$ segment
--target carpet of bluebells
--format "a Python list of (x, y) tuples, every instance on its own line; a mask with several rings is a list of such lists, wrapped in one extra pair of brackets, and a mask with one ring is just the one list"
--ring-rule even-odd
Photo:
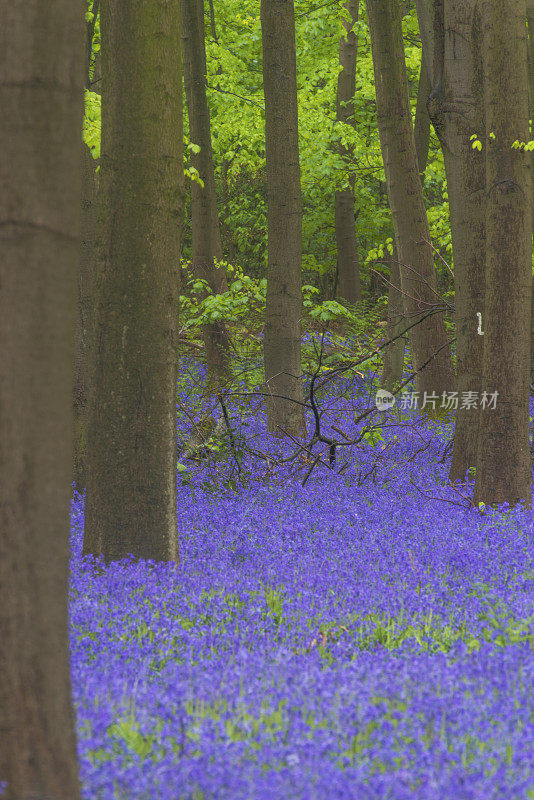
[[(242, 398), (228, 405), (234, 435), (234, 445), (179, 465), (178, 511), (181, 559), (180, 565), (124, 562), (105, 567), (82, 559), (83, 497), (74, 498), (72, 515), (71, 652), (81, 774), (84, 800), (206, 800), (516, 800), (534, 797), (534, 542), (532, 511), (476, 509), (468, 503), (469, 485), (460, 491), (448, 485), (446, 449), (452, 425), (392, 413), (376, 435), (338, 453), (334, 469), (319, 463), (302, 486), (309, 466), (297, 459), (277, 468), (240, 447), (243, 441), (264, 454), (295, 447), (267, 436), (260, 401), (247, 407)], [(332, 424), (353, 436), (355, 404), (369, 402), (357, 387), (339, 384), (323, 402), (326, 432)], [(201, 415), (196, 383), (183, 380), (179, 392), (180, 426)]]

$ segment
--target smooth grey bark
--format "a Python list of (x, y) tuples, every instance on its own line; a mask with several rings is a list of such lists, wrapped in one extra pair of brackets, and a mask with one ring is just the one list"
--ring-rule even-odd
[(434, 52), (434, 4), (435, 0), (415, 0), (416, 10), (422, 46), (423, 58), (422, 62), (426, 67), (429, 79), (432, 85), (433, 80)]
[(392, 391), (401, 381), (403, 376), (405, 347), (407, 335), (402, 335), (407, 326), (404, 316), (399, 263), (396, 249), (394, 249), (391, 262), (388, 296), (388, 310), (387, 323), (385, 331), (386, 341), (393, 340), (384, 350), (382, 378), (382, 388)]
[[(356, 237), (354, 208), (355, 204), (354, 190), (355, 186), (355, 174), (350, 173), (348, 187), (335, 192), (335, 228), (337, 251), (338, 279), (337, 293), (340, 299), (352, 304), (361, 300), (358, 249)], [(340, 38), (339, 53), (339, 61), (341, 68), (338, 78), (336, 120), (355, 128), (354, 103), (358, 40), (357, 35), (353, 29), (358, 20), (359, 12), (359, 0), (346, 0), (345, 4), (344, 35)], [(340, 145), (340, 155), (346, 159), (350, 159), (350, 152), (344, 147)]]
[(489, 393), (498, 392), (496, 408), (487, 408), (480, 413), (474, 501), (489, 504), (531, 502), (531, 464), (529, 444), (530, 305), (532, 276), (532, 224), (531, 213), (532, 191), (529, 154), (511, 147), (514, 141), (527, 142), (529, 133), (526, 9), (525, 0), (502, 0), (498, 3), (488, 2), (484, 10), (483, 21), (485, 32), (484, 48), (486, 124), (487, 243), (482, 388)]
[(430, 119), (427, 108), (427, 103), (431, 89), (431, 85), (428, 70), (425, 63), (424, 54), (421, 60), (416, 110), (414, 122), (414, 137), (418, 166), (422, 184), (424, 181), (424, 176), (428, 160), (430, 137)]
[[(528, 44), (528, 71), (529, 93), (529, 114), (531, 122), (530, 127), (530, 138), (534, 140), (534, 4), (527, 3)], [(531, 384), (534, 384), (534, 289), (531, 294), (531, 325), (530, 380)], [(534, 177), (534, 151), (531, 154), (531, 173)], [(532, 205), (533, 223), (533, 232), (534, 230), (534, 196)]]
[(183, 181), (181, 51), (179, 5), (147, 3), (143, 0), (103, 0), (101, 7), (102, 130), (97, 271), (95, 285), (95, 313), (89, 405), (87, 483), (84, 542), (84, 554), (103, 554), (106, 563), (132, 554), (136, 558), (177, 561), (178, 557), (176, 493), (176, 332), (178, 312), (180, 235), (184, 190)]
[(216, 27), (215, 13), (214, 4), (213, 0), (209, 0), (209, 4), (210, 20), (212, 36), (214, 41), (218, 43), (218, 39)]
[(397, 0), (367, 0), (366, 4), (372, 44), (377, 110), (377, 119), (386, 178), (388, 199), (392, 215), (397, 250), (399, 255), (404, 312), (410, 322), (423, 320), (408, 333), (414, 367), (417, 372), (416, 385), (423, 401), (425, 393), (441, 395), (454, 389), (455, 381), (449, 344), (442, 315), (433, 310), (440, 304), (432, 250), (428, 243), (430, 237), (417, 160), (408, 91), (401, 23), (401, 9)]
[[(192, 186), (192, 201), (202, 207), (198, 214), (200, 223), (197, 227), (202, 239), (210, 242), (210, 248), (213, 253), (212, 259), (222, 260), (222, 244), (217, 206), (211, 133), (211, 122), (206, 90), (207, 86), (207, 67), (205, 43), (204, 0), (180, 0), (181, 14), (182, 46), (184, 81), (189, 121), (189, 130), (190, 140), (201, 147), (199, 154), (191, 153), (191, 164), (197, 169), (204, 184), (204, 190), (195, 182)], [(216, 271), (208, 276), (217, 288), (226, 289), (226, 276), (223, 270), (212, 267)]]
[(266, 148), (268, 251), (266, 313), (264, 337), (264, 362), (267, 391), (271, 395), (267, 402), (267, 420), (270, 431), (286, 430), (293, 435), (299, 435), (305, 427), (303, 399), (301, 356), (302, 278), (301, 272), (302, 254), (302, 212), (298, 136), (298, 118), (294, 5), (293, 0), (261, 0), (261, 15), (263, 58), (263, 77), (265, 100), (265, 144)]
[(0, 3), (0, 254), (0, 519), (0, 780), (7, 782), (3, 800), (30, 798), (78, 799), (80, 795), (77, 772), (77, 758), (71, 697), (68, 639), (69, 512), (72, 469), (72, 397), (76, 287), (79, 253), (81, 170), (81, 132), (85, 53), (82, 6), (65, 0)]
[[(191, 153), (191, 162), (203, 182), (203, 186), (196, 182), (191, 182), (192, 246), (192, 270), (195, 277), (206, 280), (213, 293), (225, 292), (228, 287), (224, 270), (216, 267), (216, 260), (222, 260), (222, 246), (217, 207), (212, 149), (210, 116), (206, 92), (206, 67), (204, 13), (204, 0), (181, 0), (184, 80), (188, 112), (190, 141), (200, 147), (200, 153)], [(231, 373), (231, 341), (224, 322), (214, 322), (204, 326), (203, 336), (208, 370), (208, 382), (216, 387), (228, 379)]]
[(477, 452), (478, 412), (476, 407), (465, 407), (461, 400), (466, 392), (481, 392), (483, 337), (478, 334), (478, 316), (484, 307), (486, 245), (486, 190), (485, 153), (472, 147), (471, 139), (473, 135), (481, 136), (485, 126), (482, 61), (483, 57), (482, 18), (479, 0), (435, 0), (431, 9), (420, 15), (420, 19), (432, 20), (432, 90), (428, 104), (430, 116), (444, 155), (449, 200), (455, 283), (455, 310), (458, 389), (460, 401), (456, 416), (454, 442), (450, 473), (450, 480), (464, 480), (468, 468), (475, 465)]
[[(382, 378), (382, 387), (391, 391), (402, 380), (404, 365), (404, 358), (407, 335), (401, 335), (407, 326), (404, 316), (399, 263), (395, 247), (391, 263), (388, 293), (388, 310), (386, 330), (386, 340), (393, 340), (384, 351)], [(429, 73), (422, 57), (419, 77), (417, 101), (414, 123), (414, 139), (420, 178), (423, 185), (428, 158), (430, 138), (430, 119), (427, 109), (427, 100), (430, 93), (430, 84)]]
[[(96, 163), (88, 147), (83, 143), (81, 204), (82, 218), (80, 260), (78, 276), (78, 292), (75, 340), (73, 402), (74, 416), (73, 479), (76, 490), (81, 493), (85, 490), (86, 482), (87, 431), (87, 399), (89, 388), (89, 344), (91, 327), (93, 299), (92, 295), (95, 266), (95, 242), (97, 207), (97, 184)], [(95, 74), (97, 65), (92, 62), (93, 39), (100, 8), (100, 0), (93, 0), (91, 7), (92, 19), (86, 23), (86, 89), (99, 91), (98, 85), (94, 86), (91, 80), (91, 71)]]
[(226, 249), (229, 255), (230, 262), (233, 264), (237, 257), (237, 249), (232, 237), (232, 231), (226, 220), (230, 213), (230, 195), (229, 172), (230, 162), (225, 158), (223, 160), (221, 173), (222, 195), (222, 220), (221, 224), (222, 232)]
[[(388, 307), (386, 333), (386, 341), (394, 340), (384, 349), (382, 377), (382, 387), (390, 391), (402, 380), (404, 365), (404, 358), (407, 335), (401, 335), (407, 326), (404, 316), (399, 264), (397, 251), (395, 247), (391, 263), (388, 293)], [(422, 56), (419, 77), (417, 101), (414, 123), (414, 139), (419, 172), (422, 184), (424, 184), (424, 176), (427, 164), (430, 139), (430, 119), (427, 109), (427, 102), (430, 91), (430, 81), (428, 69)]]
[[(484, 152), (472, 148), (471, 137), (485, 129), (484, 79), (482, 67), (484, 45), (481, 36), (482, 20), (477, 0), (445, 0), (444, 90), (447, 101), (440, 115), (444, 123), (440, 131), (440, 138), (445, 159), (450, 210), (455, 282), (455, 310), (458, 389), (460, 398), (468, 391), (480, 393), (484, 389), (481, 376), (484, 337), (478, 334), (478, 313), (483, 313), (485, 292), (486, 236), (486, 173)], [(476, 409), (464, 408), (461, 403), (456, 415), (455, 433), (450, 473), (451, 481), (465, 479), (466, 470), (476, 464), (478, 429), (478, 413)]]
[[(382, 387), (390, 391), (402, 380), (404, 365), (404, 358), (407, 335), (401, 335), (408, 325), (404, 317), (399, 262), (395, 247), (391, 263), (388, 293), (388, 309), (386, 331), (386, 341), (393, 340), (384, 350), (382, 378)], [(414, 123), (414, 138), (419, 172), (422, 185), (427, 164), (430, 139), (430, 119), (427, 109), (427, 100), (430, 93), (430, 84), (429, 73), (422, 57), (419, 78), (417, 102)]]
[(87, 430), (87, 400), (89, 376), (88, 371), (88, 360), (93, 298), (92, 294), (95, 262), (95, 235), (97, 204), (97, 184), (93, 158), (88, 147), (83, 143), (82, 186), (82, 196), (81, 200), (82, 218), (80, 261), (78, 275), (78, 294), (75, 339), (75, 358), (73, 404), (74, 410), (74, 454), (73, 463), (74, 473), (73, 478), (76, 490), (81, 493), (85, 488), (86, 480)]

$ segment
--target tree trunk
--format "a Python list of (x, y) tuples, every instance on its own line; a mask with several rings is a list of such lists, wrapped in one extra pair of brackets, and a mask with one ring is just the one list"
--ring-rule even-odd
[(30, 1), (0, 4), (0, 102), (2, 109), (0, 122), (0, 339), (3, 348), (0, 363), (0, 610), (0, 780), (7, 783), (3, 799), (44, 798), (75, 800), (79, 797), (74, 720), (71, 706), (68, 626), (69, 520), (72, 467), (72, 400), (76, 282), (79, 254), (81, 170), (80, 138), (85, 55), (82, 7), (67, 0)]
[(400, 5), (393, 0), (366, 0), (367, 12), (371, 36), (375, 80), (378, 124), (387, 185), (387, 190), (394, 227), (397, 250), (399, 255), (404, 311), (407, 320), (414, 323), (418, 318), (422, 321), (408, 332), (414, 368), (417, 372), (416, 385), (423, 404), (426, 393), (440, 396), (454, 388), (455, 380), (450, 351), (442, 315), (432, 311), (440, 304), (432, 251), (428, 243), (430, 238), (416, 154), (408, 92), (401, 25)]
[(453, 454), (450, 475), (451, 480), (464, 480), (467, 469), (476, 463), (478, 424), (478, 410), (461, 402), (467, 392), (480, 392), (483, 338), (478, 332), (478, 315), (484, 309), (486, 219), (485, 154), (472, 147), (471, 136), (482, 135), (485, 123), (482, 62), (481, 20), (478, 0), (438, 0), (434, 4), (433, 33), (433, 88), (429, 103), (429, 112), (443, 152), (447, 178), (454, 263), (456, 342), (459, 403), (456, 418)]
[(431, 89), (431, 85), (428, 70), (425, 63), (424, 52), (421, 61), (418, 89), (417, 103), (414, 124), (414, 136), (418, 167), (422, 185), (424, 182), (424, 176), (428, 160), (430, 137), (430, 119), (427, 108), (427, 103)]
[[(531, 121), (530, 130), (530, 135), (531, 141), (534, 137), (534, 5), (529, 2), (527, 6), (528, 40), (528, 72), (529, 94), (529, 116)], [(531, 294), (531, 333), (530, 356), (530, 379), (531, 385), (534, 384), (534, 290)], [(531, 154), (531, 176), (534, 176), (534, 150)], [(534, 196), (531, 204), (532, 224), (534, 232)]]
[(178, 316), (180, 231), (183, 202), (182, 128), (179, 7), (175, 4), (148, 4), (142, 0), (103, 0), (101, 11), (102, 92), (102, 151), (99, 190), (99, 231), (88, 433), (88, 466), (84, 554), (103, 554), (107, 563), (128, 556), (158, 560), (178, 560), (176, 492), (176, 329)]
[(268, 247), (266, 318), (264, 337), (264, 360), (267, 389), (272, 394), (267, 403), (268, 428), (273, 432), (282, 428), (296, 436), (303, 430), (305, 423), (302, 401), (303, 397), (301, 356), (302, 277), (301, 273), (302, 251), (302, 213), (298, 137), (298, 120), (294, 5), (293, 0), (261, 0), (261, 15), (263, 54), (263, 75), (265, 96)]
[[(391, 392), (401, 381), (403, 376), (406, 335), (401, 336), (407, 325), (403, 312), (403, 301), (400, 277), (400, 270), (397, 251), (395, 247), (391, 263), (388, 296), (388, 313), (386, 329), (386, 341), (393, 339), (392, 343), (385, 348), (383, 360), (382, 386)], [(424, 58), (422, 56), (420, 70), (416, 110), (414, 124), (414, 138), (419, 172), (422, 186), (424, 182), (424, 177), (428, 159), (430, 136), (430, 119), (427, 109), (427, 102), (430, 92), (430, 79)]]
[(443, 2), (440, 0), (415, 0), (416, 10), (422, 47), (422, 63), (426, 67), (429, 80), (432, 86), (433, 81), (434, 65), (434, 4)]
[(397, 252), (394, 248), (391, 264), (390, 277), (390, 284), (388, 294), (388, 315), (386, 329), (386, 341), (394, 339), (384, 350), (382, 381), (382, 385), (384, 389), (391, 391), (401, 382), (403, 376), (406, 335), (401, 335), (407, 326), (403, 313), (403, 301), (401, 289), (400, 271)]
[[(384, 350), (382, 380), (382, 387), (391, 391), (401, 382), (403, 376), (406, 335), (401, 336), (407, 325), (403, 312), (403, 301), (400, 277), (400, 270), (397, 252), (395, 246), (391, 264), (388, 295), (388, 312), (386, 330), (386, 341), (394, 339)], [(416, 110), (414, 124), (414, 138), (419, 172), (422, 186), (424, 182), (424, 177), (428, 159), (430, 136), (430, 119), (427, 109), (427, 102), (430, 92), (430, 79), (423, 55), (421, 61)]]
[(224, 237), (225, 247), (229, 257), (230, 263), (235, 263), (237, 256), (237, 249), (232, 237), (232, 231), (230, 226), (228, 225), (227, 220), (230, 214), (230, 196), (229, 173), (230, 162), (225, 158), (222, 164), (221, 174), (222, 192), (222, 215), (223, 219), (221, 224), (223, 237)]
[[(335, 192), (335, 227), (338, 263), (338, 297), (353, 305), (361, 300), (358, 252), (355, 227), (354, 201), (355, 176), (352, 172), (349, 176), (349, 186)], [(358, 20), (359, 10), (359, 0), (346, 0), (345, 5), (347, 17), (344, 21), (345, 34), (341, 38), (339, 48), (339, 61), (341, 69), (338, 77), (336, 121), (355, 127), (354, 106), (355, 83), (358, 43), (358, 38), (353, 28)], [(341, 145), (340, 152), (343, 158), (350, 159), (350, 152)]]
[(211, 30), (214, 41), (218, 43), (218, 38), (216, 28), (215, 12), (214, 8), (214, 4), (213, 0), (209, 0), (210, 21), (211, 25)]
[(487, 229), (486, 280), (482, 389), (490, 393), (498, 392), (496, 408), (481, 410), (474, 499), (476, 503), (531, 502), (531, 470), (529, 444), (529, 362), (531, 269), (531, 183), (529, 154), (512, 148), (513, 141), (527, 142), (529, 134), (526, 17), (525, 0), (502, 0), (487, 3), (484, 15), (486, 34), (485, 46), (486, 136)]
[[(400, 336), (408, 325), (403, 313), (403, 301), (400, 277), (400, 270), (397, 251), (395, 246), (391, 263), (388, 296), (388, 312), (386, 330), (386, 341), (393, 339), (392, 343), (385, 348), (383, 360), (382, 387), (391, 391), (401, 382), (403, 375), (405, 347), (407, 335)], [(429, 74), (423, 54), (421, 61), (416, 110), (414, 124), (414, 138), (419, 172), (422, 186), (427, 165), (430, 139), (430, 119), (427, 109), (427, 102), (431, 87)]]
[[(74, 377), (73, 396), (74, 422), (73, 477), (76, 490), (80, 493), (84, 491), (86, 486), (87, 424), (87, 399), (89, 387), (89, 346), (93, 299), (92, 295), (95, 266), (95, 242), (97, 203), (97, 186), (96, 163), (88, 147), (83, 143), (82, 180), (82, 192), (81, 199), (82, 219), (80, 261), (78, 279), (77, 315), (75, 335)], [(90, 6), (92, 19), (86, 23), (86, 90), (99, 92), (99, 85), (94, 86), (90, 75), (97, 73), (97, 64), (92, 58), (94, 33), (99, 14), (100, 0), (93, 0)]]
[[(192, 166), (197, 169), (204, 186), (191, 182), (192, 246), (192, 270), (195, 277), (206, 280), (214, 294), (228, 290), (226, 276), (223, 269), (215, 267), (215, 259), (222, 260), (222, 248), (217, 207), (212, 150), (210, 116), (206, 93), (206, 67), (204, 13), (204, 0), (181, 0), (184, 79), (189, 121), (189, 140), (200, 147), (200, 152), (191, 154)], [(229, 378), (231, 372), (230, 358), (231, 344), (227, 329), (223, 322), (214, 322), (204, 326), (203, 334), (208, 370), (208, 383), (216, 387)]]
[(78, 294), (77, 311), (73, 406), (74, 404), (74, 473), (73, 477), (76, 490), (81, 493), (85, 488), (86, 482), (87, 420), (88, 366), (88, 346), (91, 326), (92, 290), (94, 276), (95, 248), (94, 240), (95, 234), (97, 191), (96, 175), (94, 167), (94, 160), (88, 147), (83, 143), (82, 196), (82, 231), (80, 261), (78, 276)]

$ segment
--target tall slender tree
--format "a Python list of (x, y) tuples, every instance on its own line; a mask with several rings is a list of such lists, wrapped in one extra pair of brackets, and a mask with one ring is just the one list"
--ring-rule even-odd
[[(528, 44), (528, 66), (529, 98), (530, 136), (531, 140), (534, 139), (534, 3), (530, 0), (527, 3)], [(531, 294), (531, 327), (530, 378), (531, 386), (534, 385), (534, 289)], [(531, 152), (531, 173), (534, 187), (534, 152)], [(534, 194), (533, 196), (532, 208), (533, 222), (533, 233), (534, 231)]]
[[(483, 313), (485, 289), (486, 227), (486, 183), (484, 154), (472, 145), (471, 138), (484, 130), (485, 116), (482, 63), (484, 46), (481, 37), (482, 20), (477, 0), (446, 0), (445, 7), (443, 43), (440, 47), (443, 59), (443, 94), (439, 100), (437, 113), (443, 125), (434, 124), (439, 133), (445, 161), (449, 199), (455, 283), (455, 308), (458, 390), (460, 399), (468, 392), (480, 393), (483, 340), (478, 314)], [(451, 480), (464, 479), (467, 468), (476, 465), (478, 427), (476, 410), (461, 401), (457, 413), (450, 476)]]
[(467, 468), (476, 465), (478, 414), (476, 407), (462, 402), (466, 392), (480, 392), (483, 338), (478, 332), (478, 315), (484, 308), (486, 215), (485, 154), (472, 146), (472, 137), (482, 136), (485, 124), (482, 61), (483, 50), (481, 9), (478, 0), (418, 0), (418, 12), (425, 60), (430, 66), (432, 90), (428, 102), (429, 112), (443, 152), (449, 200), (455, 282), (455, 310), (459, 405), (457, 413), (450, 477), (454, 480), (465, 478)]
[(179, 3), (148, 3), (143, 0), (103, 0), (101, 8), (102, 130), (98, 249), (88, 434), (88, 465), (84, 553), (103, 554), (106, 562), (130, 555), (158, 560), (178, 559), (176, 491), (176, 329), (178, 312), (180, 232), (183, 202), (181, 49)]
[[(388, 311), (386, 329), (386, 341), (392, 341), (384, 350), (383, 363), (382, 383), (383, 387), (391, 391), (401, 381), (403, 374), (406, 337), (404, 333), (407, 326), (403, 312), (403, 302), (400, 277), (400, 270), (397, 252), (395, 246), (391, 262), (388, 293)], [(423, 56), (420, 68), (416, 111), (414, 121), (414, 138), (418, 167), (422, 185), (424, 185), (424, 179), (428, 158), (430, 139), (430, 119), (427, 108), (427, 102), (430, 91), (430, 76)]]
[(83, 143), (82, 194), (81, 200), (82, 216), (82, 230), (80, 260), (78, 275), (78, 300), (77, 305), (75, 361), (73, 403), (74, 409), (74, 484), (79, 493), (85, 489), (86, 482), (87, 432), (87, 397), (89, 386), (88, 365), (89, 343), (92, 313), (92, 292), (95, 262), (95, 234), (97, 203), (97, 184), (94, 159), (88, 147)]
[(475, 502), (500, 503), (531, 502), (531, 469), (529, 443), (529, 377), (532, 228), (531, 213), (532, 192), (529, 154), (521, 148), (513, 148), (514, 142), (526, 142), (529, 136), (526, 9), (525, 0), (502, 0), (498, 3), (488, 2), (484, 10), (485, 41), (484, 52), (486, 105), (486, 133), (487, 235), (482, 390), (491, 394), (498, 393), (496, 407), (489, 404), (481, 411), (475, 483)]
[[(83, 155), (81, 205), (82, 211), (82, 223), (80, 261), (78, 276), (78, 294), (76, 328), (75, 365), (73, 395), (74, 417), (74, 434), (73, 479), (77, 491), (82, 492), (86, 484), (86, 463), (88, 368), (89, 342), (92, 316), (92, 291), (95, 263), (95, 242), (97, 203), (97, 186), (96, 163), (89, 148), (83, 144)], [(96, 65), (93, 58), (93, 39), (99, 13), (100, 0), (92, 0), (90, 17), (86, 24), (86, 64), (85, 81), (86, 89), (93, 90), (93, 82)]]
[[(358, 251), (355, 226), (355, 172), (349, 172), (347, 186), (335, 192), (335, 225), (337, 252), (338, 280), (338, 297), (352, 304), (358, 302), (361, 298)], [(344, 32), (340, 39), (339, 52), (340, 70), (337, 85), (336, 121), (355, 128), (354, 102), (358, 45), (358, 38), (354, 28), (359, 16), (359, 0), (346, 0), (345, 6)], [(340, 153), (343, 158), (350, 160), (350, 150), (341, 144)]]
[(430, 77), (423, 52), (422, 56), (419, 76), (417, 100), (416, 111), (414, 121), (414, 137), (418, 166), (422, 184), (424, 183), (424, 177), (427, 165), (428, 159), (430, 140), (430, 131), (431, 123), (427, 108), (427, 104), (431, 89)]
[(0, 186), (0, 339), (3, 348), (0, 363), (0, 750), (0, 780), (7, 782), (4, 799), (43, 798), (74, 800), (79, 797), (74, 722), (71, 708), (68, 628), (69, 505), (72, 470), (72, 396), (75, 314), (80, 222), (81, 144), (84, 51), (82, 6), (68, 0), (30, 1), (0, 4)]
[(300, 433), (304, 427), (304, 420), (301, 357), (302, 275), (302, 212), (298, 136), (298, 120), (294, 0), (261, 0), (261, 17), (263, 52), (263, 76), (265, 100), (265, 127), (268, 218), (268, 260), (266, 314), (264, 338), (264, 360), (266, 384), (271, 395), (267, 404), (268, 425), (271, 430), (285, 429), (294, 435)]
[(388, 296), (388, 311), (386, 329), (386, 340), (391, 343), (384, 348), (382, 379), (382, 387), (391, 392), (402, 379), (403, 374), (406, 337), (405, 332), (407, 325), (404, 317), (399, 264), (396, 248), (395, 247), (390, 264), (390, 270)]
[(366, 0), (367, 13), (371, 36), (375, 82), (378, 125), (386, 178), (388, 198), (391, 210), (400, 265), (404, 312), (409, 322), (422, 321), (408, 333), (414, 366), (417, 371), (417, 387), (421, 395), (439, 395), (454, 388), (455, 381), (450, 350), (442, 314), (434, 313), (439, 303), (436, 274), (429, 242), (430, 237), (417, 160), (409, 100), (401, 22), (401, 8), (398, 0)]
[[(192, 166), (196, 168), (204, 186), (194, 180), (191, 185), (192, 243), (192, 270), (195, 277), (206, 280), (213, 293), (224, 292), (228, 288), (224, 270), (216, 267), (216, 260), (222, 259), (222, 248), (217, 207), (212, 149), (210, 116), (206, 92), (206, 66), (204, 12), (204, 0), (181, 0), (184, 80), (189, 122), (189, 135), (191, 142), (200, 147), (199, 152), (191, 154)], [(208, 323), (204, 328), (204, 339), (209, 374), (215, 386), (230, 375), (230, 366), (231, 344), (227, 329), (222, 321)]]

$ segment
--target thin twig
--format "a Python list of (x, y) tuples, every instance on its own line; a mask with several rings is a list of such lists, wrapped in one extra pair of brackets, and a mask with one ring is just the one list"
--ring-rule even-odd
[(236, 445), (234, 435), (231, 427), (226, 405), (225, 405), (222, 393), (219, 393), (218, 398), (220, 404), (222, 409), (223, 415), (224, 420), (226, 425), (229, 437), (232, 452), (239, 474), (241, 471), (241, 465), (239, 459), (237, 455)]
[[(439, 501), (453, 505), (463, 508), (466, 506), (462, 503), (459, 503), (445, 498), (435, 497), (428, 495), (421, 490), (411, 479), (410, 482), (411, 484), (425, 499), (430, 500)], [(467, 498), (472, 506), (472, 501)]]
[(222, 89), (218, 87), (207, 84), (206, 85), (207, 88), (213, 91), (233, 96), (244, 101), (256, 106), (265, 111), (265, 107), (256, 101), (252, 99), (235, 93), (229, 90)]

